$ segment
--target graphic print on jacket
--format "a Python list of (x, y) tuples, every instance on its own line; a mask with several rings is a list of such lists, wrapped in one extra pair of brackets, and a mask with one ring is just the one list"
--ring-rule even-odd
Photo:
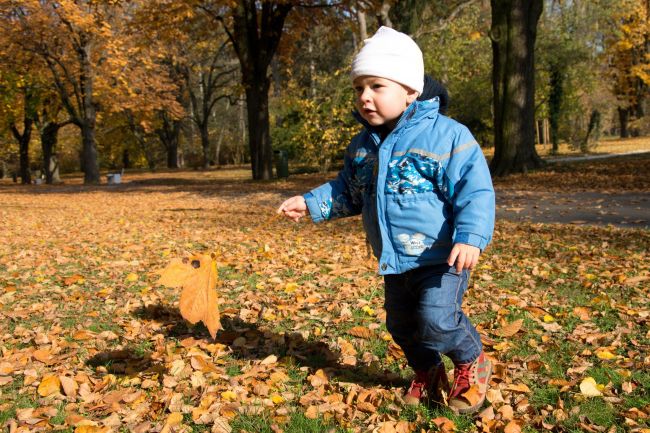
[(438, 160), (428, 155), (426, 151), (418, 149), (409, 149), (406, 153), (400, 152), (393, 155), (388, 165), (386, 180), (387, 207), (396, 207), (402, 216), (401, 220), (392, 220), (395, 227), (392, 232), (392, 237), (398, 247), (402, 247), (402, 253), (408, 256), (420, 256), (428, 249), (439, 247), (448, 247), (451, 242), (452, 231), (449, 224), (445, 223), (426, 234), (421, 232), (422, 224), (426, 224), (426, 208), (431, 212), (442, 212), (446, 215), (451, 215), (450, 209), (445, 209), (450, 197), (445, 194), (454, 188), (449, 187), (444, 174), (444, 169)]

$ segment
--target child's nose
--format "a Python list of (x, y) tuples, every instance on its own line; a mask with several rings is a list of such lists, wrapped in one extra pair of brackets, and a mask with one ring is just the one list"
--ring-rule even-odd
[(363, 90), (359, 96), (359, 99), (362, 101), (368, 101), (370, 100), (370, 96), (371, 94), (370, 89), (367, 88)]

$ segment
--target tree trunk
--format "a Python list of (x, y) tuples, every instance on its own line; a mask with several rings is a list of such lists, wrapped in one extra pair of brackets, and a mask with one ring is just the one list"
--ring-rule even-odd
[(203, 155), (203, 168), (208, 170), (210, 163), (209, 153), (210, 149), (210, 143), (208, 125), (208, 121), (209, 117), (205, 117), (203, 122), (199, 125), (201, 144)]
[(559, 150), (559, 138), (558, 134), (559, 124), (559, 120), (561, 112), (561, 105), (563, 94), (563, 73), (558, 63), (551, 63), (550, 82), (549, 107), (550, 137), (552, 144), (552, 154), (557, 154)]
[(93, 70), (93, 66), (91, 62), (90, 49), (90, 40), (86, 40), (81, 42), (81, 47), (78, 52), (81, 69), (79, 78), (82, 95), (82, 106), (83, 118), (81, 122), (82, 146), (82, 153), (84, 173), (84, 184), (96, 184), (100, 183), (100, 178), (98, 160), (98, 156), (95, 139), (96, 117), (96, 107), (93, 95), (94, 87)]
[(22, 184), (30, 184), (31, 182), (30, 164), (29, 157), (29, 144), (31, 136), (33, 120), (26, 115), (24, 118), (24, 128), (22, 134), (19, 132), (15, 124), (11, 124), (10, 128), (19, 145), (19, 166), (21, 181)]
[(493, 93), (495, 154), (490, 167), (493, 175), (501, 176), (514, 172), (525, 172), (529, 169), (541, 166), (543, 162), (535, 150), (534, 99), (535, 92), (534, 51), (537, 25), (543, 8), (543, 0), (491, 0), (492, 12), (492, 22), (491, 33), (493, 53), (493, 72), (492, 77)]
[(363, 8), (362, 2), (358, 1), (356, 2), (357, 16), (357, 20), (359, 28), (359, 34), (361, 42), (368, 38), (367, 26), (366, 13)]
[(246, 93), (247, 101), (247, 114), (249, 129), (249, 145), (250, 149), (253, 178), (257, 180), (268, 180), (273, 178), (273, 154), (270, 136), (268, 101), (269, 80), (266, 77), (259, 82), (247, 85)]
[(630, 110), (627, 108), (618, 107), (617, 109), (619, 117), (620, 127), (620, 138), (628, 138), (629, 136), (628, 124), (629, 120), (629, 114)]
[(267, 75), (270, 63), (277, 49), (282, 33), (285, 20), (293, 5), (289, 3), (271, 1), (263, 2), (259, 10), (256, 0), (239, 0), (233, 10), (233, 32), (229, 34), (239, 60), (242, 74), (242, 83), (245, 87), (247, 102), (249, 141), (253, 178), (257, 180), (268, 180), (272, 178), (273, 154), (270, 133), (268, 103), (270, 83), (270, 79)]
[[(58, 139), (58, 131), (64, 125), (56, 122), (47, 122), (47, 121), (40, 130), (41, 145), (43, 157), (43, 165), (47, 184), (51, 184), (58, 180), (58, 161), (55, 161), (54, 152)], [(55, 171), (57, 175), (55, 180)]]
[(166, 150), (167, 156), (167, 168), (179, 168), (178, 151), (179, 146), (180, 126), (181, 122), (178, 120), (169, 119), (165, 112), (161, 113), (162, 123), (162, 127), (157, 132), (162, 143)]

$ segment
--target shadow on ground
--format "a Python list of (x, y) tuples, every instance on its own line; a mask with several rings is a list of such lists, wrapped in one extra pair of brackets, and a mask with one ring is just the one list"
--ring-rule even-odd
[[(232, 358), (261, 361), (270, 355), (275, 355), (279, 359), (299, 367), (308, 367), (312, 373), (318, 369), (324, 369), (330, 377), (335, 377), (338, 381), (355, 383), (368, 386), (382, 385), (387, 386), (403, 386), (407, 383), (400, 375), (386, 370), (379, 371), (371, 366), (354, 366), (342, 365), (337, 361), (340, 354), (330, 349), (326, 343), (316, 340), (305, 340), (300, 333), (277, 333), (259, 328), (258, 324), (246, 322), (236, 317), (222, 316), (221, 321), (223, 328), (217, 333), (215, 341), (230, 347)], [(154, 320), (160, 323), (166, 337), (172, 337), (180, 340), (190, 337), (197, 339), (212, 340), (204, 326), (189, 326), (180, 315), (177, 309), (165, 304), (158, 304), (137, 309), (132, 313), (137, 317), (144, 320)], [(241, 337), (245, 337), (245, 343), (233, 344)]]

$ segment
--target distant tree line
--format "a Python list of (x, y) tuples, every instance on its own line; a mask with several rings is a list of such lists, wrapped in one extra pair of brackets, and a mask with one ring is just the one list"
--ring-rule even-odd
[(420, 0), (264, 1), (260, 0), (94, 1), (0, 0), (0, 176), (12, 171), (27, 184), (34, 166), (41, 169), (48, 184), (56, 180), (56, 170), (83, 170), (85, 183), (100, 182), (100, 170), (137, 167), (155, 169), (249, 163), (255, 180), (272, 178), (274, 150), (285, 150), (294, 161), (329, 171), (339, 160), (349, 140), (360, 128), (350, 117), (352, 95), (347, 70), (355, 49), (382, 24), (410, 34), (424, 50), (426, 71), (447, 86), (451, 100), (448, 114), (469, 126), (482, 144), (496, 149), (490, 166), (494, 175), (525, 171), (543, 163), (535, 148), (541, 118), (545, 120), (554, 152), (562, 140), (586, 151), (601, 131), (627, 136), (647, 133), (649, 126), (646, 115), (650, 71), (649, 0), (575, 0), (567, 3), (553, 0), (457, 0), (443, 3)]

